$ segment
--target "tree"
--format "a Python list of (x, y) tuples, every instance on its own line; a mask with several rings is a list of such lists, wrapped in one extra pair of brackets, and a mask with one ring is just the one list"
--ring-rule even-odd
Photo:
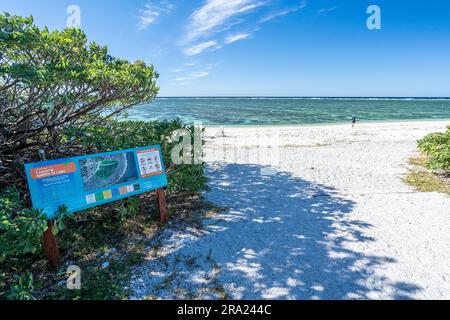
[(148, 66), (142, 61), (131, 62), (110, 56), (106, 47), (93, 43), (88, 43), (86, 36), (80, 29), (70, 28), (60, 31), (50, 31), (46, 28), (41, 29), (34, 25), (32, 17), (25, 18), (4, 13), (0, 15), (0, 165), (10, 168), (19, 157), (25, 156), (38, 147), (55, 153), (62, 152), (72, 141), (61, 141), (62, 128), (95, 125), (121, 114), (132, 106), (154, 100), (159, 90), (156, 83), (159, 74), (154, 71), (153, 65)]

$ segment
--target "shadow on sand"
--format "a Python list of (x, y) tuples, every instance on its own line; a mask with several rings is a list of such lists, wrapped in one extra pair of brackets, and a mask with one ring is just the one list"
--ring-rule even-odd
[(163, 258), (151, 259), (138, 269), (134, 283), (136, 299), (148, 296), (173, 299), (182, 298), (278, 299), (358, 299), (377, 298), (410, 299), (419, 288), (415, 285), (406, 283), (393, 283), (377, 274), (376, 270), (382, 269), (384, 265), (396, 262), (393, 258), (367, 255), (350, 249), (352, 242), (367, 243), (375, 240), (364, 235), (366, 229), (372, 228), (368, 223), (347, 218), (355, 205), (353, 201), (339, 197), (332, 188), (303, 180), (287, 173), (274, 171), (257, 165), (224, 164), (208, 167), (209, 186), (211, 190), (206, 194), (209, 201), (229, 209), (225, 212), (205, 222), (203, 235), (186, 230), (172, 230), (159, 245), (167, 247), (168, 254)]

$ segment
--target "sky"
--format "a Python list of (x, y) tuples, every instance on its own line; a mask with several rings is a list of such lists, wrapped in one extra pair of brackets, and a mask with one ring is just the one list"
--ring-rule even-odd
[[(107, 46), (111, 55), (135, 61), (139, 59), (154, 65), (159, 74), (160, 96), (297, 96), (450, 97), (450, 0), (204, 0), (4, 0), (0, 0), (0, 12), (26, 16), (32, 15), (37, 25), (51, 29), (63, 29), (69, 23), (79, 23), (89, 40)], [(380, 22), (379, 29), (368, 28), (367, 19)], [(381, 15), (375, 17), (368, 9), (372, 5), (378, 6)], [(73, 10), (74, 6), (78, 6), (80, 14)]]

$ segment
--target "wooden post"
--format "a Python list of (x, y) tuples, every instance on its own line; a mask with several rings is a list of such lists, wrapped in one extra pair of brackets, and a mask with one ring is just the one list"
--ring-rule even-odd
[(53, 223), (50, 219), (47, 223), (48, 228), (47, 229), (43, 235), (42, 239), (44, 248), (48, 259), (52, 267), (56, 267), (59, 266), (60, 262), (60, 256), (58, 247), (56, 239), (52, 232)]
[[(47, 229), (44, 233), (42, 239), (43, 244), (46, 255), (52, 267), (56, 268), (60, 263), (60, 256), (58, 247), (56, 239), (52, 232), (53, 223), (52, 220), (47, 220)], [(41, 161), (46, 161), (45, 150), (41, 149), (42, 150), (38, 150), (39, 158), (40, 156)]]
[(162, 188), (160, 188), (156, 190), (157, 202), (157, 210), (159, 213), (161, 222), (165, 224), (168, 220), (168, 208), (166, 202), (165, 194), (165, 190)]

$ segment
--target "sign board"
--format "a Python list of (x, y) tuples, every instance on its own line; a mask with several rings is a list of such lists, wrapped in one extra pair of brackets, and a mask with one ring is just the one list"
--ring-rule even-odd
[(79, 211), (167, 186), (167, 180), (160, 145), (91, 155), (27, 164), (25, 166), (29, 187), (34, 208), (43, 210), (43, 214), (49, 219), (53, 219), (60, 206), (65, 205), (71, 213)]

